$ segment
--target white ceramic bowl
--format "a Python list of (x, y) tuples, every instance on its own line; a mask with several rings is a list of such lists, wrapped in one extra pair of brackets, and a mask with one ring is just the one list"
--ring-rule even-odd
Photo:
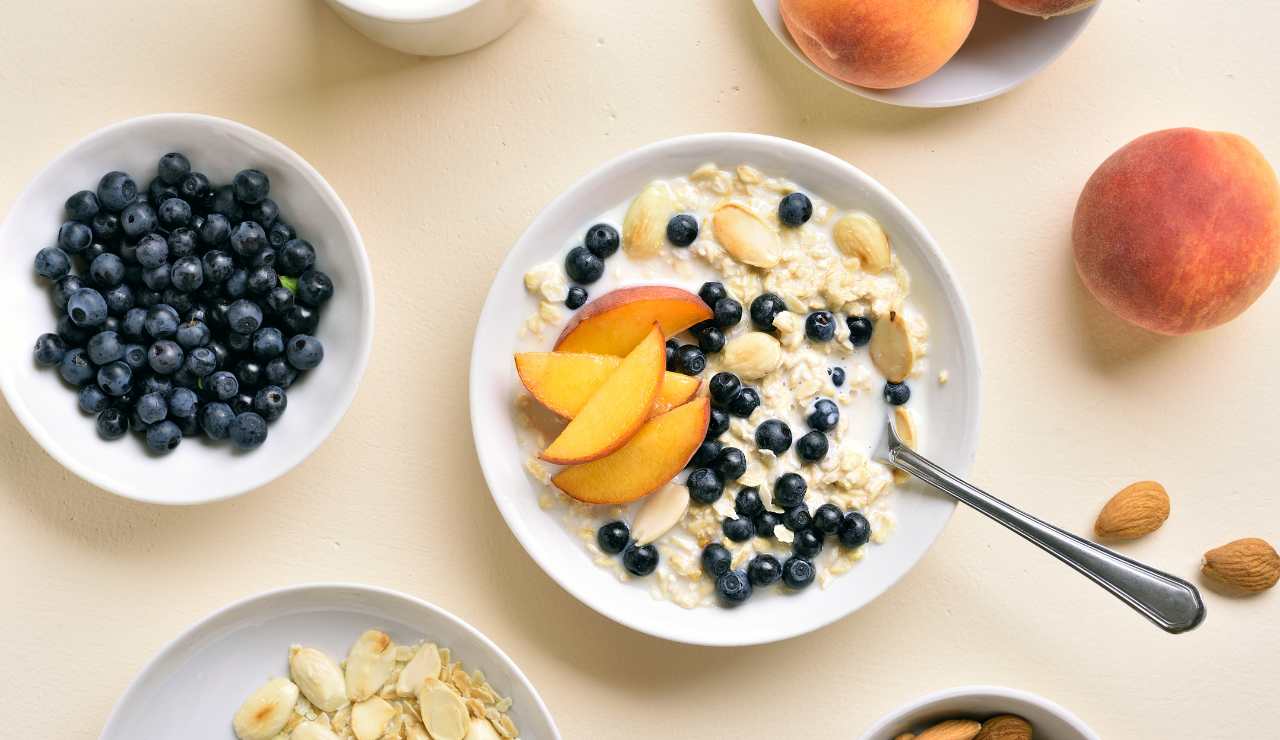
[(527, 0), (326, 0), (331, 7), (351, 26), (374, 42), (405, 53), (428, 56), (443, 56), (463, 53), (493, 41), (512, 27), (525, 11)]
[(986, 0), (981, 0), (977, 20), (970, 36), (955, 56), (933, 75), (912, 85), (890, 90), (878, 90), (845, 83), (828, 74), (812, 63), (795, 43), (783, 22), (779, 8), (779, 0), (754, 0), (757, 10), (779, 41), (807, 66), (833, 83), (864, 97), (900, 106), (931, 108), (956, 106), (982, 101), (1005, 93), (1037, 74), (1065, 51), (1098, 11), (1099, 4), (1069, 15), (1046, 19), (1015, 13), (999, 7)]
[[(370, 356), (373, 327), (373, 290), (371, 274), (361, 237), (347, 209), (327, 182), (297, 154), (263, 133), (229, 120), (194, 114), (161, 114), (130, 119), (101, 129), (65, 151), (39, 173), (11, 207), (0, 231), (0, 254), (6, 267), (0, 274), (0, 289), (6, 297), (8, 314), (0, 326), (0, 388), (17, 417), (50, 455), (88, 482), (122, 496), (152, 503), (192, 504), (228, 498), (266, 484), (301, 462), (329, 435), (351, 403)], [(196, 170), (204, 172), (216, 183), (227, 183), (240, 168), (255, 167), (266, 173), (283, 217), (317, 248), (317, 265), (334, 279), (335, 295), (323, 309), (317, 335), (325, 345), (325, 361), (289, 389), (288, 411), (270, 426), (268, 441), (255, 451), (238, 453), (229, 444), (190, 439), (164, 458), (154, 457), (134, 434), (109, 443), (98, 438), (93, 418), (79, 411), (75, 393), (52, 368), (38, 367), (32, 359), (32, 344), (41, 333), (53, 331), (56, 318), (47, 281), (37, 277), (32, 266), (36, 250), (55, 243), (67, 196), (81, 189), (94, 189), (103, 173), (114, 170), (129, 172), (143, 190), (154, 176), (159, 156), (171, 151), (185, 152)]]
[(319, 648), (335, 659), (343, 659), (354, 640), (367, 629), (381, 629), (402, 644), (426, 639), (447, 648), (469, 670), (481, 669), (492, 686), (513, 701), (510, 714), (525, 740), (556, 740), (561, 737), (545, 704), (524, 674), (493, 642), (459, 618), (427, 602), (393, 591), (353, 584), (313, 584), (272, 591), (225, 607), (189, 628), (154, 657), (121, 696), (109, 718), (99, 740), (138, 740), (142, 738), (184, 738), (190, 740), (235, 740), (230, 720), (245, 698), (272, 676), (288, 676), (288, 649), (296, 643)]
[(636, 195), (651, 179), (688, 173), (709, 160), (727, 167), (747, 162), (768, 173), (785, 177), (835, 205), (862, 208), (880, 220), (912, 278), (912, 301), (930, 323), (930, 354), (935, 367), (949, 369), (951, 379), (944, 392), (922, 392), (912, 398), (928, 427), (925, 451), (959, 474), (968, 472), (977, 442), (980, 375), (976, 341), (966, 304), (938, 248), (923, 226), (892, 194), (870, 177), (837, 157), (789, 140), (753, 134), (698, 134), (659, 142), (612, 160), (572, 186), (540, 213), (509, 254), (493, 283), (477, 327), (470, 372), (471, 420), (481, 466), (499, 510), (530, 556), (555, 580), (584, 603), (620, 623), (656, 636), (693, 644), (736, 645), (769, 642), (809, 632), (855, 611), (892, 585), (916, 563), (942, 530), (955, 508), (951, 499), (908, 486), (898, 493), (894, 506), (899, 523), (888, 543), (872, 547), (864, 561), (824, 589), (812, 588), (791, 598), (757, 599), (737, 609), (704, 608), (689, 610), (652, 598), (644, 587), (620, 583), (611, 572), (595, 565), (578, 540), (570, 535), (555, 516), (538, 507), (541, 486), (524, 471), (512, 401), (523, 392), (511, 360), (520, 326), (537, 306), (521, 284), (527, 269), (562, 253), (602, 213)]
[(1029, 692), (993, 686), (967, 686), (936, 692), (900, 707), (883, 718), (862, 736), (862, 740), (891, 740), (904, 732), (918, 733), (935, 723), (949, 719), (974, 719), (980, 721), (999, 714), (1016, 714), (1030, 722), (1033, 727), (1036, 740), (1099, 740), (1098, 736), (1081, 720), (1063, 707)]

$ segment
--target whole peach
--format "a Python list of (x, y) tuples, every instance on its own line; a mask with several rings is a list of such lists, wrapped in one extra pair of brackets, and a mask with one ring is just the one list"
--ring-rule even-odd
[(1015, 12), (1047, 18), (1074, 13), (1095, 4), (1096, 0), (991, 0), (997, 5)]
[(1214, 327), (1237, 317), (1265, 291), (1280, 267), (1280, 190), (1275, 173), (1256, 147), (1239, 135), (1188, 128), (1152, 132), (1129, 143), (1105, 160), (1084, 186), (1075, 211), (1072, 234), (1076, 267), (1085, 285), (1102, 304), (1126, 320), (1159, 334), (1180, 335)]
[(850, 84), (879, 89), (898, 88), (917, 82), (937, 71), (955, 54), (968, 36), (976, 18), (979, 0), (780, 0), (782, 18), (791, 35), (806, 56), (824, 71)]

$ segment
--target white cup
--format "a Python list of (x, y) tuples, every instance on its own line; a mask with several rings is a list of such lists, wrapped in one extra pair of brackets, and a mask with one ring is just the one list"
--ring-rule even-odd
[(494, 40), (511, 28), (524, 12), (528, 0), (325, 0), (349, 25), (379, 44), (407, 53), (426, 56), (443, 56), (461, 53), (477, 48)]

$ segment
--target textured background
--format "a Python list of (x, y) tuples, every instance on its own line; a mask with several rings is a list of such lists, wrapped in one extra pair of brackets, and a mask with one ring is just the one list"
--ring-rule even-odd
[(349, 205), (371, 250), (379, 304), (374, 356), (360, 392), (344, 422), (312, 458), (282, 480), (236, 501), (184, 510), (145, 506), (112, 497), (81, 482), (44, 454), (0, 403), (0, 649), (8, 669), (0, 715), (42, 737), (94, 737), (127, 682), (162, 644), (209, 611), (254, 592), (307, 580), (360, 580), (412, 592), (456, 612), (490, 635), (525, 669), (551, 706), (567, 738), (704, 737), (855, 737), (890, 708), (934, 689), (976, 681), (1037, 691), (1075, 710), (1106, 739), (1272, 737), (1279, 720), (1280, 592), (1241, 601), (1208, 592), (1209, 621), (1194, 634), (1167, 637), (1084, 580), (975, 514), (961, 510), (931, 553), (896, 588), (861, 612), (816, 634), (768, 647), (721, 651), (668, 644), (618, 627), (576, 602), (540, 572), (507, 531), (482, 482), (468, 429), (465, 386), (473, 327), (493, 273), (523, 228), (549, 199), (602, 161), (655, 139), (697, 131), (745, 130), (791, 137), (837, 153), (880, 179), (922, 217), (946, 252), (974, 309), (986, 372), (986, 402), (976, 481), (1050, 520), (1083, 532), (1110, 493), (1136, 478), (1159, 478), (1171, 490), (1174, 514), (1162, 531), (1123, 551), (1190, 578), (1204, 549), (1244, 535), (1280, 540), (1280, 497), (1276, 497), (1280, 289), (1274, 289), (1240, 320), (1210, 333), (1174, 340), (1144, 335), (1105, 315), (1082, 290), (1071, 268), (1068, 232), (1075, 197), (1091, 170), (1116, 147), (1146, 131), (1184, 124), (1242, 132), (1280, 165), (1280, 85), (1274, 73), (1280, 2), (1212, 0), (1108, 2), (1073, 49), (1032, 83), (995, 101), (943, 112), (900, 110), (856, 98), (814, 76), (772, 38), (747, 0), (539, 0), (515, 31), (478, 53), (442, 60), (415, 59), (372, 45), (313, 0), (104, 3), (66, 0), (10, 4), (0, 25), (1, 209), (60, 150), (104, 124), (153, 111), (197, 111), (238, 119), (284, 141), (321, 170)]

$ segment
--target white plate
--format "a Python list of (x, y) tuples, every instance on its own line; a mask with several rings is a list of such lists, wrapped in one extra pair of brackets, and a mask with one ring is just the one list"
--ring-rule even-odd
[(910, 732), (921, 732), (932, 724), (949, 719), (969, 719), (983, 720), (999, 714), (1017, 714), (1032, 724), (1037, 740), (1099, 740), (1099, 736), (1072, 713), (1055, 703), (1029, 692), (994, 686), (965, 686), (934, 693), (897, 708), (879, 721), (862, 736), (862, 740), (891, 740), (900, 734)]
[(754, 0), (757, 10), (779, 41), (807, 66), (833, 83), (864, 97), (900, 106), (929, 108), (958, 106), (985, 100), (1005, 93), (1037, 74), (1065, 51), (1097, 12), (1099, 4), (1069, 15), (1046, 19), (1015, 13), (996, 6), (987, 0), (981, 0), (977, 19), (973, 31), (955, 56), (933, 75), (912, 85), (892, 90), (878, 90), (849, 84), (829, 75), (811, 62), (794, 42), (782, 20), (778, 0)]
[(737, 609), (704, 608), (689, 610), (652, 598), (644, 588), (619, 582), (612, 573), (593, 564), (581, 542), (567, 533), (558, 518), (538, 507), (538, 494), (544, 488), (524, 471), (512, 401), (522, 392), (512, 359), (520, 326), (537, 307), (523, 287), (522, 276), (529, 268), (558, 255), (602, 213), (632, 197), (654, 178), (685, 174), (709, 160), (727, 166), (745, 163), (790, 180), (835, 206), (861, 208), (880, 220), (912, 278), (912, 302), (930, 324), (930, 356), (935, 368), (949, 370), (950, 381), (943, 392), (921, 394), (920, 416), (928, 426), (926, 452), (961, 475), (969, 471), (977, 441), (980, 375), (976, 341), (966, 305), (944, 259), (922, 224), (885, 188), (855, 167), (827, 153), (792, 141), (760, 135), (729, 133), (688, 136), (656, 143), (610, 161), (574, 185), (541, 212), (508, 255), (491, 288), (477, 327), (470, 372), (471, 418), (479, 459), (491, 493), (512, 531), (532, 557), (554, 580), (583, 602), (619, 623), (656, 636), (694, 644), (735, 645), (771, 642), (811, 631), (855, 611), (892, 585), (918, 561), (944, 527), (956, 505), (950, 499), (910, 487), (897, 493), (894, 508), (900, 522), (888, 543), (872, 547), (863, 561), (824, 590), (816, 587), (790, 598), (757, 599)]
[[(369, 359), (373, 329), (373, 284), (364, 245), (349, 212), (326, 181), (296, 153), (265, 134), (232, 121), (196, 114), (161, 114), (130, 119), (99, 130), (62, 153), (39, 174), (13, 204), (0, 231), (0, 290), (6, 297), (7, 314), (0, 326), (0, 388), (17, 417), (48, 453), (77, 475), (108, 491), (141, 501), (169, 504), (194, 504), (232, 497), (264, 485), (299, 464), (328, 436), (350, 405)], [(55, 243), (67, 196), (81, 189), (95, 189), (100, 177), (111, 169), (129, 172), (144, 190), (155, 173), (160, 155), (180, 150), (216, 184), (227, 183), (238, 170), (254, 166), (266, 173), (283, 218), (317, 248), (317, 267), (332, 276), (336, 294), (322, 310), (317, 335), (325, 345), (325, 361), (288, 390), (288, 411), (270, 426), (265, 445), (248, 453), (235, 453), (229, 444), (189, 439), (164, 458), (153, 456), (133, 432), (111, 443), (98, 438), (93, 418), (78, 411), (76, 393), (60, 379), (55, 369), (36, 366), (31, 349), (39, 334), (54, 331), (56, 316), (46, 281), (36, 276), (32, 267), (35, 251)]]
[(118, 701), (99, 740), (135, 740), (173, 738), (188, 740), (235, 740), (230, 719), (246, 697), (273, 676), (288, 676), (288, 648), (297, 643), (320, 648), (336, 660), (343, 659), (354, 640), (366, 629), (383, 629), (399, 644), (428, 640), (449, 648), (468, 670), (480, 669), (494, 688), (514, 701), (510, 713), (524, 740), (556, 740), (560, 737), (548, 709), (523, 673), (494, 643), (462, 620), (431, 604), (397, 592), (353, 584), (313, 584), (272, 591), (229, 606), (200, 621), (163, 649), (143, 670)]

